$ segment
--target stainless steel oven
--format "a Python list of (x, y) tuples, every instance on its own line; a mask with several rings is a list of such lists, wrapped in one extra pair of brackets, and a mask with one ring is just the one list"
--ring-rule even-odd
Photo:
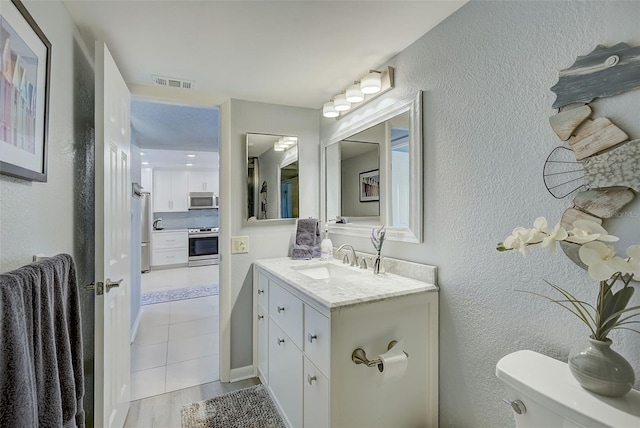
[(217, 264), (219, 263), (218, 246), (218, 228), (198, 228), (196, 229), (189, 229), (188, 233), (189, 245), (189, 249), (188, 266), (199, 266)]

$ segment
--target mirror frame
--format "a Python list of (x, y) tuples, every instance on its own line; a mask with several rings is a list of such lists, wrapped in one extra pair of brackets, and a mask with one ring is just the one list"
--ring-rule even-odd
[[(299, 218), (256, 219), (250, 219), (248, 209), (248, 186), (246, 184), (242, 186), (243, 190), (243, 194), (244, 202), (242, 224), (244, 226), (256, 226), (272, 224), (295, 224)], [(249, 161), (249, 149), (248, 145), (249, 141), (249, 135), (256, 135), (283, 136), (294, 137), (298, 138), (297, 158), (298, 164), (298, 172), (300, 175), (299, 150), (300, 139), (298, 135), (282, 134), (276, 134), (264, 132), (245, 132), (245, 143), (244, 147), (245, 167), (245, 176), (248, 169)], [(280, 196), (278, 191), (278, 203), (280, 200)]]
[[(323, 222), (327, 222), (327, 212), (326, 193), (327, 189), (326, 156), (326, 148), (339, 143), (346, 138), (363, 131), (405, 112), (409, 112), (409, 151), (410, 157), (409, 186), (410, 202), (409, 227), (386, 226), (386, 239), (394, 241), (413, 243), (423, 243), (423, 237), (423, 140), (422, 91), (418, 91), (414, 97), (403, 101), (395, 102), (391, 105), (378, 111), (361, 121), (349, 124), (321, 142), (321, 194), (325, 195), (321, 200), (321, 210)], [(341, 235), (363, 237), (368, 238), (371, 233), (371, 228), (380, 226), (380, 224), (350, 223), (344, 224), (338, 224), (331, 222), (329, 226), (329, 232)], [(389, 171), (390, 155), (380, 153), (381, 162), (387, 162), (387, 171)], [(388, 183), (389, 177), (383, 179)], [(384, 186), (386, 190), (390, 186)]]

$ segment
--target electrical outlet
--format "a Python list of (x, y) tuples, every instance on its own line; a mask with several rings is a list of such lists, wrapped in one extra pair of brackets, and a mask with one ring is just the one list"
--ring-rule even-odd
[(231, 253), (234, 254), (249, 253), (249, 236), (236, 236), (231, 238)]

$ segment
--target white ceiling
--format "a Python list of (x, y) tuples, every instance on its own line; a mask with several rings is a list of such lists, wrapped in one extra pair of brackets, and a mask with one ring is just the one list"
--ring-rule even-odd
[(175, 169), (212, 170), (219, 171), (219, 157), (217, 152), (207, 151), (181, 150), (167, 150), (141, 149), (141, 160), (143, 168)]
[[(217, 109), (211, 111), (229, 98), (318, 109), (333, 96), (371, 69), (377, 69), (463, 5), (467, 1), (304, 1), (243, 1), (142, 0), (115, 1), (63, 0), (88, 47), (93, 50), (94, 40), (105, 41), (133, 95), (132, 110), (132, 131), (136, 142), (144, 149), (218, 151)], [(152, 86), (152, 74), (196, 82), (192, 90)], [(165, 152), (164, 165), (173, 158), (182, 158)]]

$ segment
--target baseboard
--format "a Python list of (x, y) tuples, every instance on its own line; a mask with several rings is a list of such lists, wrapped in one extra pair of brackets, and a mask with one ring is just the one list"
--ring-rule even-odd
[(230, 382), (234, 382), (247, 379), (252, 378), (256, 376), (253, 365), (232, 369), (230, 371)]
[(133, 343), (137, 334), (142, 315), (142, 308), (140, 308), (137, 315), (136, 319), (131, 329), (131, 336), (130, 343)]

